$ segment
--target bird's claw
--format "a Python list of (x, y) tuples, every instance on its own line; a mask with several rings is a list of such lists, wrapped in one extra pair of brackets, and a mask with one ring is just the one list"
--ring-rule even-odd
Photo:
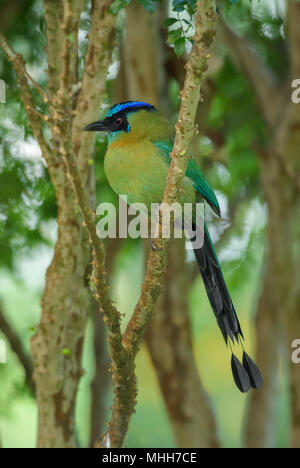
[(157, 252), (161, 250), (160, 248), (155, 245), (155, 243), (154, 239), (151, 238), (151, 247), (152, 251)]

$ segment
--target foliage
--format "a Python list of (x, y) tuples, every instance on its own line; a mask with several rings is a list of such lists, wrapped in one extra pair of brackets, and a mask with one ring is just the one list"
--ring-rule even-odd
[[(168, 36), (167, 43), (174, 45), (174, 50), (178, 58), (186, 51), (187, 41), (193, 44), (193, 35), (194, 31), (193, 22), (193, 17), (195, 13), (196, 4), (196, 0), (172, 0), (171, 5), (171, 9), (174, 14), (163, 22), (164, 27), (168, 28)], [(114, 0), (111, 6), (111, 13), (116, 14), (130, 4), (133, 0)], [(240, 0), (217, 0), (216, 11), (219, 12), (225, 10), (227, 11), (229, 7), (238, 4)], [(154, 13), (157, 3), (162, 3), (163, 0), (136, 0), (150, 13)]]

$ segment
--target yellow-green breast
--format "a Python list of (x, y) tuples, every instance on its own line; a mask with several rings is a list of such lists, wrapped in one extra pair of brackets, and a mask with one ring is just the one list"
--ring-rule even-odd
[[(151, 203), (161, 203), (168, 173), (169, 167), (166, 160), (160, 153), (159, 149), (148, 140), (142, 140), (133, 138), (130, 133), (113, 142), (109, 145), (104, 162), (104, 168), (108, 181), (115, 192), (119, 195), (126, 195), (129, 204), (136, 203), (144, 203), (149, 211), (151, 207)], [(190, 180), (186, 177), (183, 193), (182, 202), (195, 202), (195, 191)]]

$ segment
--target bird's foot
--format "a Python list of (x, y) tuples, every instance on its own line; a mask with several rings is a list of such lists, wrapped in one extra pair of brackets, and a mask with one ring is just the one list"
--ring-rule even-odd
[(152, 237), (150, 241), (151, 249), (152, 251), (157, 252), (161, 250), (160, 248), (156, 246), (155, 241)]

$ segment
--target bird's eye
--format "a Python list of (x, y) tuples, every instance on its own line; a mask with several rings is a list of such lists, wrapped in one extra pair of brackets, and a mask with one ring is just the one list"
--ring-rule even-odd
[(116, 119), (116, 123), (119, 127), (121, 125), (123, 121), (122, 118), (118, 118)]

